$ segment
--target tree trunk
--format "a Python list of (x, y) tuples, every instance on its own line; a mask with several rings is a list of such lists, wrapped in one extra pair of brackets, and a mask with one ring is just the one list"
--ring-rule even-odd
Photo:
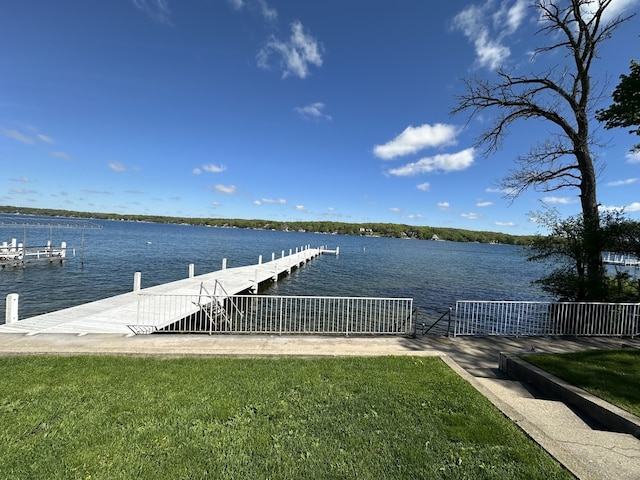
[(602, 300), (604, 296), (604, 270), (602, 258), (602, 237), (596, 191), (596, 176), (589, 152), (577, 156), (582, 166), (582, 177), (580, 186), (581, 196), (581, 201), (584, 223), (584, 243), (585, 261), (587, 268), (586, 300)]

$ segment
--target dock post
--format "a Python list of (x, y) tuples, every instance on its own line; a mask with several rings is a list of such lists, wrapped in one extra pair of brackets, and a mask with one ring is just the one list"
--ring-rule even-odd
[(8, 294), (6, 297), (6, 308), (5, 323), (8, 324), (16, 323), (18, 320), (18, 312), (19, 294)]
[(227, 260), (228, 259), (224, 258), (222, 260), (222, 270), (225, 270), (227, 267)]
[(258, 269), (255, 269), (254, 280), (254, 284), (250, 289), (253, 294), (257, 294), (258, 292)]
[(272, 252), (271, 261), (275, 261), (275, 252)]
[(67, 245), (66, 242), (61, 242), (61, 259), (66, 258)]
[(283, 250), (282, 249), (281, 258), (284, 258), (285, 256), (285, 251)]
[(140, 291), (141, 287), (141, 272), (135, 272), (134, 275), (134, 280), (133, 291), (135, 292)]
[(194, 276), (194, 264), (192, 263), (190, 264), (189, 265), (189, 278), (193, 278)]
[(262, 259), (263, 259), (262, 255), (259, 255), (258, 261), (258, 265), (261, 265), (262, 263)]

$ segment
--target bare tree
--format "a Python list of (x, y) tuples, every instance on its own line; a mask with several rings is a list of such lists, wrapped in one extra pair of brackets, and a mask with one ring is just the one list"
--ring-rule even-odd
[(518, 157), (515, 167), (500, 183), (514, 198), (530, 187), (547, 192), (569, 187), (578, 188), (584, 222), (585, 261), (587, 268), (587, 298), (598, 299), (602, 293), (604, 272), (599, 241), (599, 216), (596, 192), (596, 171), (591, 150), (595, 142), (590, 129), (596, 97), (592, 90), (592, 78), (590, 73), (601, 43), (610, 37), (615, 29), (633, 15), (605, 21), (604, 13), (615, 0), (538, 0), (533, 7), (539, 12), (542, 27), (536, 33), (545, 35), (554, 43), (535, 49), (534, 56), (564, 50), (567, 58), (566, 65), (553, 68), (539, 74), (517, 75), (501, 67), (496, 72), (498, 79), (495, 83), (482, 79), (465, 79), (466, 93), (458, 97), (458, 106), (453, 109), (453, 114), (470, 110), (470, 118), (494, 108), (498, 112), (491, 125), (477, 140), (477, 147), (483, 147), (486, 155), (499, 149), (510, 125), (519, 120), (538, 119), (556, 127), (556, 132), (530, 149), (529, 153)]

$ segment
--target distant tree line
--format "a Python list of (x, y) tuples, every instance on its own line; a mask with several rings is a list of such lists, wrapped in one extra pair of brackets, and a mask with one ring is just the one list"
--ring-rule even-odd
[(286, 231), (298, 231), (361, 236), (374, 236), (394, 238), (403, 238), (423, 240), (438, 240), (462, 242), (497, 243), (515, 245), (531, 245), (534, 236), (516, 236), (498, 232), (478, 231), (450, 228), (384, 223), (350, 223), (327, 221), (302, 221), (286, 222), (257, 219), (237, 219), (174, 217), (164, 216), (85, 212), (54, 209), (5, 206), (0, 206), (0, 213), (15, 213), (27, 215), (52, 216), (75, 218), (129, 221), (174, 224), (181, 224)]

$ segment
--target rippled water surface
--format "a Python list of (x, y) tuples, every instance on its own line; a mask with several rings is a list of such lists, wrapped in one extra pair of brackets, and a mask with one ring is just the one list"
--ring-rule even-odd
[[(276, 283), (266, 287), (262, 293), (284, 295), (366, 296), (411, 297), (420, 309), (427, 312), (443, 312), (457, 300), (540, 300), (548, 298), (530, 282), (544, 274), (543, 265), (527, 262), (521, 248), (512, 246), (448, 242), (441, 242), (301, 233), (111, 221), (95, 221), (102, 229), (84, 231), (84, 256), (81, 251), (82, 231), (65, 229), (28, 229), (27, 245), (44, 244), (50, 237), (55, 247), (64, 241), (77, 252), (64, 264), (31, 264), (24, 268), (6, 268), (0, 272), (0, 291), (3, 303), (7, 293), (20, 293), (19, 316), (23, 318), (126, 292), (132, 289), (134, 272), (142, 271), (142, 286), (146, 287), (188, 277), (188, 264), (195, 263), (196, 275), (220, 269), (224, 257), (228, 267), (257, 263), (259, 254), (268, 262), (273, 251), (277, 256), (301, 246), (340, 248), (340, 256), (323, 255)], [(15, 238), (23, 242), (24, 230), (0, 229), (0, 242)]]

